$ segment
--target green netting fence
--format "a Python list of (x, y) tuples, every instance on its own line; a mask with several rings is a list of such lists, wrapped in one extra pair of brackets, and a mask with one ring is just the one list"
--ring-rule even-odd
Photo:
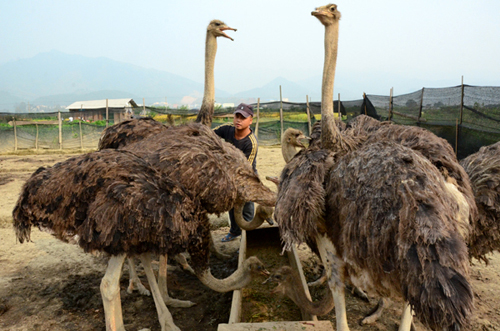
[(448, 141), (454, 148), (459, 159), (463, 158), (478, 151), (480, 147), (500, 141), (500, 87), (488, 87), (461, 85), (447, 88), (427, 88), (411, 93), (392, 97), (375, 95), (367, 95), (366, 100), (369, 107), (373, 107), (374, 111), (379, 115), (381, 120), (390, 120), (398, 124), (422, 126)]
[[(477, 151), (480, 147), (500, 141), (500, 87), (485, 87), (462, 85), (456, 87), (442, 88), (424, 88), (418, 91), (397, 96), (365, 95), (363, 99), (350, 101), (334, 101), (334, 112), (346, 122), (362, 113), (380, 120), (390, 120), (398, 124), (421, 126), (446, 139), (455, 149), (459, 159)], [(24, 150), (53, 150), (62, 149), (81, 150), (96, 149), (101, 133), (106, 127), (106, 112), (104, 108), (100, 113), (92, 110), (93, 122), (78, 113), (61, 112), (57, 113), (0, 113), (0, 154)], [(253, 104), (255, 114), (252, 128), (257, 134), (260, 146), (280, 144), (282, 132), (290, 127), (298, 128), (308, 135), (310, 126), (321, 119), (321, 106), (320, 102), (299, 103), (279, 101)], [(196, 120), (198, 109), (173, 109), (145, 106), (132, 109), (132, 116), (150, 116), (161, 122), (178, 125)], [(234, 108), (215, 108), (212, 127), (227, 123), (232, 123)], [(108, 125), (114, 125), (114, 119), (123, 119), (124, 115), (109, 114)]]

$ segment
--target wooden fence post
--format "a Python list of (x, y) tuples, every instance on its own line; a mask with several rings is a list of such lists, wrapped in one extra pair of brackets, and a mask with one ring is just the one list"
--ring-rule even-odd
[(14, 140), (15, 144), (14, 147), (14, 151), (17, 151), (18, 147), (17, 134), (17, 128), (15, 119), (15, 117), (13, 121), (14, 131)]
[(423, 104), (424, 91), (424, 87), (423, 86), (421, 93), (421, 98), (420, 103), (419, 114), (417, 120), (417, 124), (419, 127), (421, 115), (422, 114)]
[(390, 89), (389, 105), (389, 109), (388, 120), (391, 121), (392, 119), (393, 103), (393, 88)]
[(341, 108), (340, 93), (338, 93), (338, 117), (340, 121), (342, 121)]
[(282, 94), (281, 85), (279, 86), (280, 92), (280, 113), (281, 131), (280, 139), (279, 139), (281, 142), (281, 137), (282, 139), (284, 129), (283, 125), (283, 117), (282, 100)]
[(461, 129), (463, 121), (463, 117), (464, 99), (464, 88), (463, 77), (462, 75), (461, 84), (461, 95), (460, 114), (459, 123), (458, 123), (456, 131), (456, 154), (458, 157), (458, 146), (461, 133)]
[(62, 124), (61, 113), (59, 110), (58, 115), (59, 132), (59, 149), (63, 150), (62, 149)]
[(38, 150), (38, 145), (39, 131), (38, 124), (36, 124), (36, 134), (35, 145), (35, 149)]
[(108, 103), (108, 99), (106, 99), (106, 129), (109, 125), (109, 114)]
[(311, 124), (310, 113), (310, 109), (308, 95), (306, 95), (306, 108), (308, 123), (308, 135), (310, 136), (312, 132)]
[(83, 150), (83, 139), (82, 132), (81, 119), (79, 122), (80, 139), (81, 147), (82, 152)]
[(257, 107), (257, 119), (255, 127), (255, 135), (258, 141), (258, 131), (259, 127), (260, 113), (260, 98), (258, 98)]
[(363, 100), (364, 110), (364, 114), (367, 115), (366, 102), (366, 95), (364, 91), (363, 93)]

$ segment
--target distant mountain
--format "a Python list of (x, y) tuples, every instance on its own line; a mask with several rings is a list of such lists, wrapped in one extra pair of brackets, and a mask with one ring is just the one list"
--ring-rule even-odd
[(281, 86), (282, 98), (284, 99), (288, 98), (290, 101), (301, 102), (306, 102), (306, 95), (317, 94), (321, 91), (314, 91), (314, 88), (309, 88), (293, 82), (282, 77), (278, 77), (261, 87), (245, 91), (243, 91), (233, 95), (232, 97), (251, 97), (260, 98), (262, 103), (273, 100), (280, 100), (280, 91), (279, 87)]
[(68, 105), (76, 101), (94, 100), (113, 99), (119, 99), (132, 98), (138, 104), (142, 104), (142, 98), (128, 92), (111, 90), (103, 90), (99, 91), (85, 93), (72, 93), (53, 95), (43, 96), (35, 99), (31, 102), (36, 105), (46, 105), (50, 106), (61, 105)]
[[(148, 103), (164, 101), (167, 96), (169, 103), (177, 103), (185, 96), (192, 96), (198, 98), (203, 95), (203, 84), (165, 71), (144, 68), (101, 57), (97, 58), (91, 58), (78, 55), (71, 55), (56, 51), (45, 52), (30, 58), (13, 61), (0, 65), (0, 90), (12, 96), (25, 102), (48, 102), (59, 104), (67, 104), (88, 97), (99, 99), (133, 97), (140, 99), (135, 101), (140, 104), (144, 96)], [(216, 96), (225, 97), (230, 96), (227, 92), (216, 89)], [(7, 96), (0, 95), (0, 104), (17, 101), (6, 101)]]
[(13, 110), (15, 105), (23, 101), (22, 100), (22, 99), (12, 95), (9, 93), (4, 91), (0, 91), (0, 112), (9, 112)]

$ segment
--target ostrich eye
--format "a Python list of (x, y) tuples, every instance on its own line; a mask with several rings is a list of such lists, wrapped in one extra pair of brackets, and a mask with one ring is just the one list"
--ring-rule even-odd
[(333, 11), (331, 12), (335, 11), (336, 8), (334, 7), (330, 7), (330, 11)]
[(220, 26), (222, 24), (218, 23), (215, 23), (216, 26)]

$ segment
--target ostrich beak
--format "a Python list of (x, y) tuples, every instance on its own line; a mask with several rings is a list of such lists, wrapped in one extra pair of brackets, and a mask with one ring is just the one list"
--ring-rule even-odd
[(220, 30), (222, 36), (227, 38), (233, 41), (235, 40), (229, 36), (225, 33), (222, 31), (228, 30), (232, 30), (236, 32), (237, 30), (237, 29), (229, 27), (221, 27)]
[(264, 280), (262, 284), (268, 284), (266, 283), (271, 282), (273, 281), (273, 277), (270, 275), (268, 275), (268, 277), (265, 281)]
[(278, 177), (274, 176), (267, 176), (265, 177), (267, 181), (268, 180), (274, 183), (278, 186), (279, 186), (279, 181)]
[(320, 9), (316, 8), (315, 10), (311, 12), (311, 15), (317, 17), (323, 16), (327, 16), (327, 13), (324, 13), (326, 12)]
[(267, 279), (269, 279), (271, 274), (270, 273), (270, 272), (265, 269), (263, 269), (260, 271), (263, 276), (268, 277), (265, 282), (267, 282)]

